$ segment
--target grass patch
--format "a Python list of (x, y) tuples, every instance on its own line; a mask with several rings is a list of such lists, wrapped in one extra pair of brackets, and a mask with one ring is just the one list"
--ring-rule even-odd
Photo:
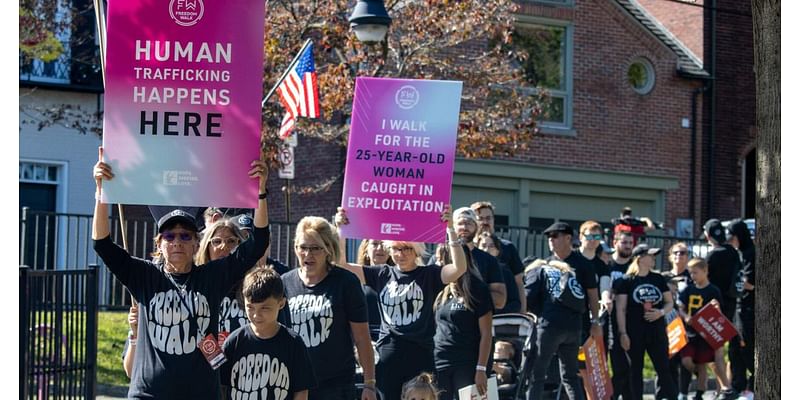
[(97, 382), (101, 384), (119, 386), (129, 386), (129, 380), (125, 374), (122, 364), (122, 353), (129, 328), (127, 320), (127, 311), (112, 311), (104, 312), (100, 311), (98, 317), (98, 343), (97, 366)]

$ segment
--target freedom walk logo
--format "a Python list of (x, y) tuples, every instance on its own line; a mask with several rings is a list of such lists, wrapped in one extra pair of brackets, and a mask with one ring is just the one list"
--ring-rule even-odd
[(332, 308), (330, 299), (322, 295), (305, 294), (289, 299), (289, 307), (292, 323), (292, 328), (303, 340), (307, 348), (314, 348), (325, 342), (330, 335), (333, 322)]
[[(193, 352), (206, 334), (209, 327), (211, 314), (207, 298), (202, 294), (189, 290), (183, 302), (178, 291), (171, 289), (165, 292), (159, 292), (151, 299), (148, 305), (148, 311), (149, 319), (147, 329), (153, 347), (158, 351), (172, 355), (188, 354)], [(190, 316), (196, 316), (196, 328), (191, 324)], [(191, 310), (186, 309), (191, 306)]]
[(416, 106), (419, 101), (420, 97), (419, 93), (416, 88), (410, 85), (405, 85), (398, 89), (395, 95), (395, 101), (398, 106), (402, 109), (407, 110), (412, 108)]
[(411, 325), (421, 317), (421, 313), (424, 302), (424, 297), (422, 289), (414, 282), (407, 284), (399, 284), (392, 280), (381, 292), (380, 297), (383, 319), (390, 325), (394, 327), (399, 327)]
[(204, 11), (204, 5), (203, 0), (171, 0), (170, 2), (169, 9), (171, 18), (175, 21), (175, 23), (181, 26), (190, 26), (194, 25), (203, 17)]
[(240, 399), (285, 400), (289, 394), (290, 382), (288, 367), (280, 360), (267, 354), (248, 354), (233, 364), (231, 372), (231, 399)]

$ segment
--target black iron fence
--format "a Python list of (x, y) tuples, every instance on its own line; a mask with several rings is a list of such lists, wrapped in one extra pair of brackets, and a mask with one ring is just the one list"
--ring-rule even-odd
[(19, 268), (20, 363), (19, 386), (21, 399), (79, 398), (95, 399), (97, 344), (97, 314), (98, 310), (97, 293), (97, 267), (91, 264), (88, 269), (52, 270), (34, 270), (24, 266)]
[[(124, 287), (109, 271), (94, 251), (91, 238), (92, 222), (92, 215), (60, 213), (31, 210), (27, 207), (20, 210), (20, 244), (19, 259), (20, 265), (27, 265), (34, 270), (74, 270), (75, 266), (95, 264), (100, 266), (97, 273), (99, 283), (98, 294), (100, 309), (127, 309), (130, 305), (130, 297)], [(142, 258), (148, 258), (153, 250), (153, 238), (156, 233), (156, 223), (151, 219), (127, 219), (125, 233), (128, 240), (128, 250), (131, 255)], [(270, 226), (271, 232), (270, 256), (290, 266), (294, 265), (293, 237), (296, 224), (289, 224), (281, 222), (272, 222)], [(123, 231), (118, 217), (111, 217), (111, 237), (117, 244), (122, 244)]]

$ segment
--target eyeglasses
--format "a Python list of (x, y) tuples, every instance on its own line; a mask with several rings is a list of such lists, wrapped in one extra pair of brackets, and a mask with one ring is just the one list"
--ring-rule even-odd
[(224, 243), (226, 245), (229, 247), (234, 247), (238, 245), (239, 243), (239, 239), (234, 237), (227, 238), (225, 239), (217, 237), (210, 239), (210, 243), (215, 247), (222, 247)]
[(673, 253), (671, 254), (675, 255), (687, 255), (688, 253), (688, 251), (684, 250), (679, 250), (671, 252)]
[(173, 232), (169, 231), (168, 232), (164, 232), (161, 236), (165, 241), (169, 242), (173, 242), (176, 238), (184, 242), (188, 242), (194, 240), (194, 234), (186, 232), (181, 232), (177, 234)]
[(299, 253), (302, 254), (304, 253), (308, 255), (318, 256), (322, 254), (324, 250), (324, 248), (319, 246), (312, 246), (298, 245), (300, 246), (295, 246), (295, 250)]
[(391, 252), (408, 254), (414, 251), (414, 249), (415, 248), (406, 246), (407, 247), (390, 247), (389, 249)]
[(602, 234), (584, 234), (584, 238), (587, 240), (602, 240), (603, 238)]
[(378, 248), (380, 247), (381, 248), (385, 247), (382, 241), (376, 241), (374, 242), (369, 242), (368, 245), (369, 247)]

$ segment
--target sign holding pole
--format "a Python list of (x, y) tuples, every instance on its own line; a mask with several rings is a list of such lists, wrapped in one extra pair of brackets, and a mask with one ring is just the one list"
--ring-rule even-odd
[(116, 179), (103, 183), (103, 202), (135, 204), (252, 208), (257, 205), (258, 182), (248, 177), (251, 161), (259, 158), (261, 127), (261, 104), (263, 69), (264, 2), (255, 0), (218, 1), (133, 0), (109, 2), (105, 81), (104, 146), (106, 162), (113, 168)]
[(445, 206), (450, 202), (462, 83), (453, 81), (357, 78), (347, 155), (342, 204), (351, 223), (340, 228), (345, 237), (440, 243), (444, 241), (446, 224), (440, 218)]

